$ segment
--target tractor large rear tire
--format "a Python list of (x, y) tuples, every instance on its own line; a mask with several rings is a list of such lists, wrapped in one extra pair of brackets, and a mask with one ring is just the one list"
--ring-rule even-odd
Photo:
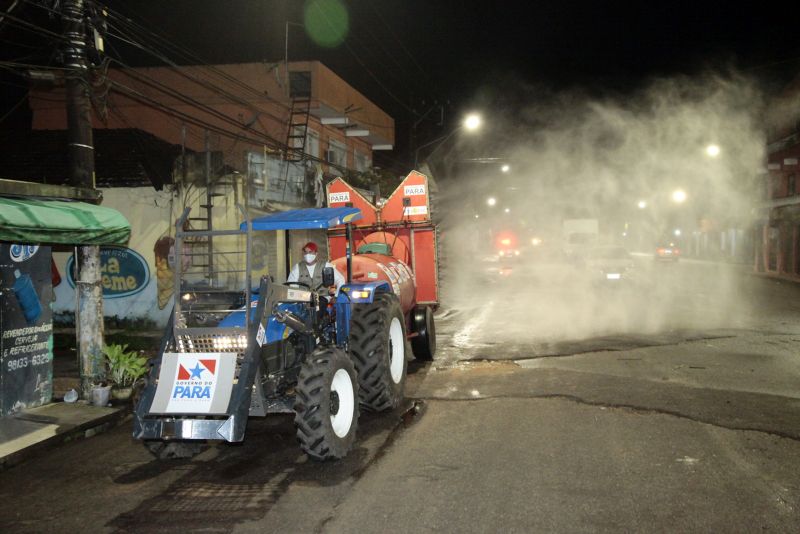
[(432, 361), (436, 351), (436, 337), (433, 311), (430, 306), (418, 306), (413, 311), (412, 319), (414, 328), (417, 335), (411, 339), (412, 349), (414, 355), (417, 360)]
[(356, 373), (352, 362), (343, 351), (334, 347), (320, 347), (310, 354), (302, 366), (295, 390), (296, 396), (294, 405), (296, 434), (302, 450), (315, 460), (321, 461), (344, 458), (354, 444), (359, 412)]
[(351, 354), (358, 374), (360, 403), (362, 407), (371, 411), (381, 411), (397, 407), (402, 402), (407, 369), (405, 324), (398, 297), (390, 293), (384, 293), (376, 295), (372, 304), (354, 304), (351, 317), (349, 344)]

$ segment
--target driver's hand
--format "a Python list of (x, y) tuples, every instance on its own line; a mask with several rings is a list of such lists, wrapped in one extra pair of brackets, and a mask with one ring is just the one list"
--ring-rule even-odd
[(336, 290), (335, 286), (333, 286), (328, 288), (328, 294), (332, 296), (335, 295), (336, 291)]

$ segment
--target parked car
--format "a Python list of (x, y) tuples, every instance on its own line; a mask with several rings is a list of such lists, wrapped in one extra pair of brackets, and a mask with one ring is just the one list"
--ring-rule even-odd
[(588, 273), (591, 282), (608, 285), (628, 284), (634, 281), (636, 277), (633, 258), (625, 248), (618, 246), (604, 246), (589, 249), (585, 256), (584, 266)]
[(656, 261), (678, 261), (680, 255), (680, 251), (678, 247), (676, 247), (674, 243), (670, 242), (668, 243), (664, 243), (658, 246), (656, 249), (654, 257)]

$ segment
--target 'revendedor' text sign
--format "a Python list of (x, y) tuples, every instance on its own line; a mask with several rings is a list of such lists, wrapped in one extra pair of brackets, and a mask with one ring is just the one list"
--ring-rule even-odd
[(52, 395), (53, 358), (52, 353), (52, 313), (50, 305), (53, 293), (52, 286), (51, 247), (25, 244), (15, 244), (2, 242), (0, 246), (0, 415), (5, 415), (50, 402)]

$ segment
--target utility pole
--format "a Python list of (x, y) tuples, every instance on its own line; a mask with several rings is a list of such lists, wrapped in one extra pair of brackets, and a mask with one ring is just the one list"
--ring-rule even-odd
[[(91, 119), (90, 86), (88, 74), (86, 10), (84, 0), (65, 0), (62, 9), (62, 17), (66, 42), (63, 49), (64, 63), (66, 70), (66, 100), (68, 135), (68, 148), (70, 167), (69, 176), (72, 186), (95, 189), (95, 160)], [(75, 321), (82, 394), (84, 398), (90, 398), (92, 382), (104, 379), (106, 374), (102, 352), (104, 328), (99, 246), (80, 246), (76, 263), (78, 267), (78, 278), (76, 282), (76, 302)]]

